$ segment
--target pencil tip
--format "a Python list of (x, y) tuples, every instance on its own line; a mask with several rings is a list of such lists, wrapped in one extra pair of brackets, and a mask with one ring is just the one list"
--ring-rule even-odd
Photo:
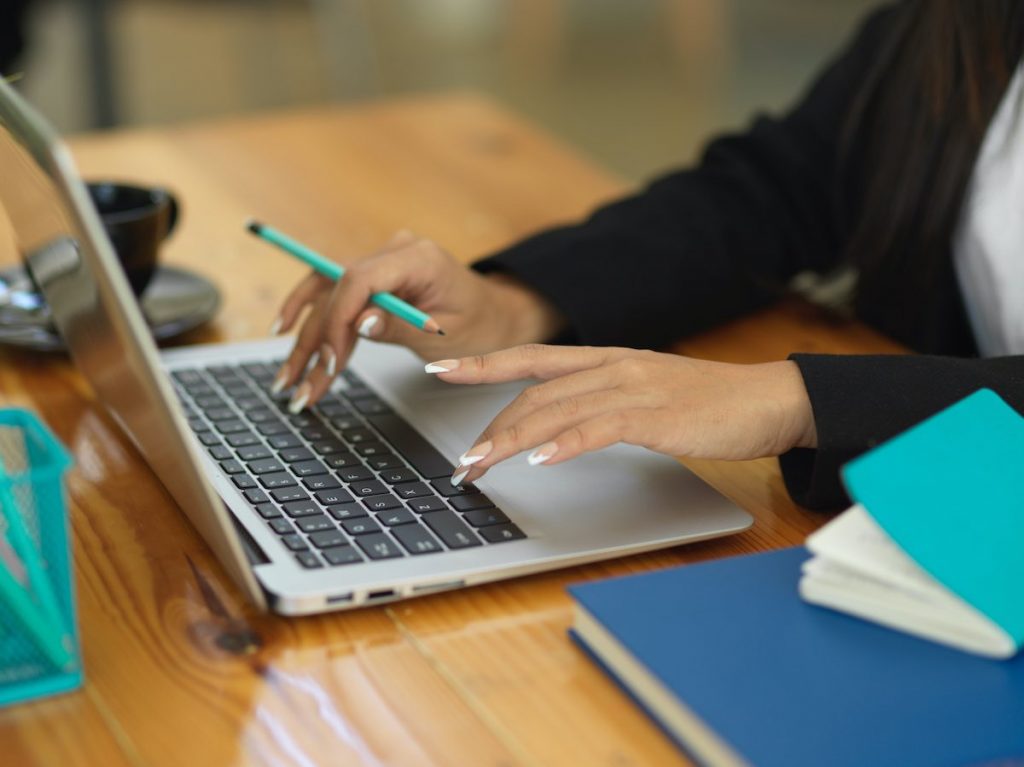
[(246, 229), (255, 234), (260, 234), (262, 229), (262, 225), (254, 219), (249, 219), (246, 223)]
[(444, 330), (440, 328), (437, 329), (437, 334), (441, 336), (445, 336), (446, 334)]

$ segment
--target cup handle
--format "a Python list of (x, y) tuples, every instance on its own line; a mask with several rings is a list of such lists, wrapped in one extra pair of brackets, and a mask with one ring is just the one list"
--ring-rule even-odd
[(175, 196), (170, 192), (165, 190), (166, 197), (168, 201), (169, 209), (167, 229), (164, 236), (166, 239), (173, 231), (177, 223), (179, 215), (179, 205)]

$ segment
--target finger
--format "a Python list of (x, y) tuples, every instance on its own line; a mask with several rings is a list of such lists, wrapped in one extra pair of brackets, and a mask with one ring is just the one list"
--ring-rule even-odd
[(565, 462), (588, 452), (593, 452), (618, 443), (622, 443), (652, 448), (653, 436), (665, 429), (665, 421), (658, 408), (635, 408), (615, 410), (571, 426), (531, 452), (527, 459), (530, 466), (551, 465)]
[(453, 474), (453, 484), (460, 484), (463, 478), (472, 481), (500, 462), (523, 451), (535, 448), (575, 425), (607, 412), (632, 407), (632, 403), (626, 394), (614, 389), (605, 389), (575, 397), (566, 397), (541, 408), (504, 428), (491, 431), (490, 438), (480, 442), (460, 457), (460, 463)]
[(430, 363), (425, 368), (426, 372), (438, 374), (445, 382), (466, 384), (493, 383), (532, 378), (546, 380), (582, 370), (594, 368), (638, 352), (634, 350), (608, 347), (574, 347), (528, 344), (492, 353)]
[(310, 312), (304, 321), (292, 350), (288, 358), (279, 370), (271, 389), (271, 393), (275, 395), (295, 384), (303, 374), (310, 359), (322, 343), (323, 323), (327, 306), (327, 296), (321, 296), (314, 304)]
[(600, 391), (614, 388), (614, 372), (612, 368), (605, 365), (560, 377), (526, 388), (496, 416), (481, 435), (479, 441), (491, 439), (493, 435), (520, 421), (529, 415), (560, 401), (571, 402), (575, 399), (592, 392)]
[(331, 287), (331, 280), (315, 272), (311, 272), (297, 284), (288, 296), (271, 328), (271, 335), (276, 335), (287, 332), (290, 330), (305, 307)]

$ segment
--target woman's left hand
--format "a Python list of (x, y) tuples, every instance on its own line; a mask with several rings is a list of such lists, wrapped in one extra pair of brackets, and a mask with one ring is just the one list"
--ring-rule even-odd
[(475, 480), (499, 462), (528, 449), (530, 465), (552, 465), (621, 441), (670, 455), (739, 460), (782, 454), (793, 447), (816, 447), (816, 431), (810, 403), (797, 365), (788, 361), (746, 365), (711, 362), (662, 353), (629, 349), (528, 345), (484, 355), (434, 362), (425, 369), (452, 384), (482, 384), (533, 378), (542, 382), (527, 388), (495, 418), (461, 459), (453, 477), (454, 484)]

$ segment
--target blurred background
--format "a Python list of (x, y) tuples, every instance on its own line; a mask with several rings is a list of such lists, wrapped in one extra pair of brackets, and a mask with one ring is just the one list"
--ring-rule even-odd
[[(875, 1), (855, 0), (0, 0), (0, 63), (6, 73), (25, 72), (18, 88), (65, 133), (129, 126), (140, 126), (326, 103), (342, 103), (448, 89), (469, 89), (485, 93), (535, 122), (634, 182), (694, 156), (710, 133), (745, 124), (755, 110), (779, 110), (793, 101)], [(17, 60), (4, 62), (5, 54), (22, 47)], [(23, 46), (18, 41), (17, 17), (22, 16)]]

